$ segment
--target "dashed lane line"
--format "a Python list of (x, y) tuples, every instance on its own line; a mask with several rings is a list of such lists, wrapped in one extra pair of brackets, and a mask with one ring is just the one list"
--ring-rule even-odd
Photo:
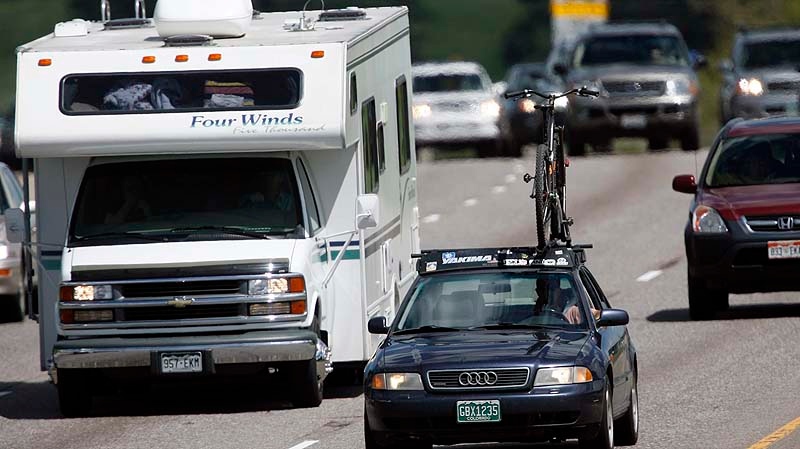
[(492, 189), (492, 193), (495, 194), (501, 194), (506, 192), (507, 191), (507, 187), (503, 185), (497, 185), (499, 186), (494, 186)]
[(424, 217), (423, 217), (422, 221), (427, 224), (434, 223), (438, 222), (440, 220), (441, 216), (440, 214), (432, 214)]
[(304, 449), (309, 447), (319, 442), (318, 440), (308, 440), (300, 443), (288, 449)]
[(507, 184), (511, 184), (516, 182), (517, 180), (517, 176), (513, 174), (509, 174), (505, 176), (505, 181)]
[(463, 202), (463, 206), (466, 207), (472, 207), (478, 204), (478, 200), (475, 198), (469, 198)]
[(649, 282), (663, 274), (663, 270), (652, 270), (654, 271), (649, 271), (643, 274), (636, 279), (637, 282)]
[(795, 431), (800, 425), (800, 417), (798, 417), (756, 443), (750, 446), (748, 449), (765, 449), (775, 443), (783, 439)]

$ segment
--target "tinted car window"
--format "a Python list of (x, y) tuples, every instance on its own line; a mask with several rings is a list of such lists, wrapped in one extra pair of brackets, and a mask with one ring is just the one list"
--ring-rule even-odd
[(485, 88), (482, 82), (481, 77), (477, 74), (440, 74), (442, 75), (424, 76), (415, 76), (413, 80), (413, 88), (414, 92), (441, 92), (464, 91), (479, 91)]
[(742, 50), (741, 57), (741, 65), (748, 69), (789, 65), (794, 67), (800, 64), (800, 40), (796, 39), (781, 40), (762, 42), (753, 42), (745, 44)]
[(795, 183), (800, 182), (800, 140), (796, 134), (771, 134), (773, 135), (750, 136), (726, 139), (720, 144), (711, 161), (705, 183), (710, 187), (722, 187), (767, 184)]
[(559, 273), (467, 273), (425, 277), (418, 282), (402, 313), (396, 330), (410, 329), (427, 326), (466, 328), (504, 323), (551, 326), (568, 329), (587, 329), (586, 320), (579, 305), (580, 322), (570, 323), (563, 314), (570, 307), (578, 305), (580, 298), (571, 275)]
[(574, 66), (578, 67), (607, 64), (630, 64), (684, 66), (688, 66), (688, 52), (683, 43), (677, 36), (663, 35), (638, 35), (618, 36), (596, 36), (580, 43), (576, 48), (574, 55)]

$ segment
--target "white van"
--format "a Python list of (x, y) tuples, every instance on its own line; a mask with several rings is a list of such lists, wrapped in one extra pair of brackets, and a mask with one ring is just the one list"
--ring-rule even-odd
[[(410, 116), (411, 73), (408, 12), (404, 7), (275, 13), (254, 13), (249, 1), (225, 2), (228, 12), (209, 1), (159, 0), (154, 18), (110, 20), (105, 1), (103, 22), (74, 21), (57, 24), (53, 33), (19, 48), (16, 111), (17, 155), (34, 159), (38, 233), (35, 257), (38, 268), (42, 368), (52, 372), (64, 415), (82, 415), (91, 408), (91, 387), (98, 376), (115, 379), (120, 369), (140, 379), (223, 375), (255, 367), (265, 380), (292, 381), (296, 405), (313, 407), (321, 402), (323, 380), (334, 365), (363, 365), (379, 342), (367, 333), (367, 320), (374, 315), (391, 315), (416, 275), (410, 255), (419, 249), (414, 140)], [(7, 214), (11, 235), (25, 224), (15, 212)]]

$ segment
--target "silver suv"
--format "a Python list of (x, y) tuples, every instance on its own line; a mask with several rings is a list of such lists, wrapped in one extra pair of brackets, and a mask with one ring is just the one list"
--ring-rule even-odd
[(640, 137), (648, 139), (650, 149), (665, 149), (672, 139), (678, 139), (683, 150), (696, 150), (699, 145), (699, 130), (697, 104), (700, 88), (695, 70), (706, 62), (702, 56), (691, 56), (678, 29), (667, 23), (608, 23), (593, 27), (579, 39), (568, 54), (565, 62), (556, 64), (554, 68), (565, 80), (567, 88), (586, 86), (601, 93), (598, 99), (578, 98), (571, 99), (566, 136), (570, 154), (576, 155), (585, 154), (587, 144), (593, 144), (597, 148), (610, 148), (612, 139), (619, 137)]
[(723, 61), (720, 67), (723, 73), (723, 82), (720, 93), (720, 119), (723, 124), (734, 117), (754, 118), (785, 114), (796, 115), (798, 110), (798, 92), (800, 88), (800, 29), (796, 28), (780, 29), (744, 30), (737, 33), (732, 52), (732, 59)]

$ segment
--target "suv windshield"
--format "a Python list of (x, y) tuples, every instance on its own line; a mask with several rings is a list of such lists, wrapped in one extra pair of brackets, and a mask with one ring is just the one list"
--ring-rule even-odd
[(298, 189), (290, 160), (275, 158), (216, 158), (207, 159), (158, 160), (95, 165), (88, 168), (83, 180), (73, 217), (70, 242), (101, 237), (149, 236), (184, 237), (188, 234), (208, 234), (207, 239), (283, 236), (294, 231), (303, 223)]
[(402, 313), (395, 332), (423, 328), (469, 329), (485, 327), (543, 326), (574, 330), (584, 330), (588, 327), (575, 284), (569, 273), (500, 272), (445, 274), (425, 277), (419, 280)]
[(413, 78), (413, 88), (414, 92), (441, 92), (464, 91), (478, 91), (485, 90), (481, 78), (478, 74), (441, 74), (439, 75), (418, 75)]
[(800, 182), (800, 140), (798, 134), (772, 134), (766, 135), (740, 137), (728, 139), (722, 142), (714, 155), (707, 175), (706, 182), (709, 187), (720, 187), (771, 184), (792, 183)]
[(747, 69), (782, 66), (797, 66), (800, 62), (800, 39), (787, 39), (762, 42), (752, 42), (745, 45), (742, 50), (741, 59), (741, 65)]
[(609, 64), (665, 65), (672, 66), (688, 66), (688, 52), (680, 38), (672, 35), (616, 35), (594, 37), (578, 44), (574, 54), (574, 66), (578, 67)]

